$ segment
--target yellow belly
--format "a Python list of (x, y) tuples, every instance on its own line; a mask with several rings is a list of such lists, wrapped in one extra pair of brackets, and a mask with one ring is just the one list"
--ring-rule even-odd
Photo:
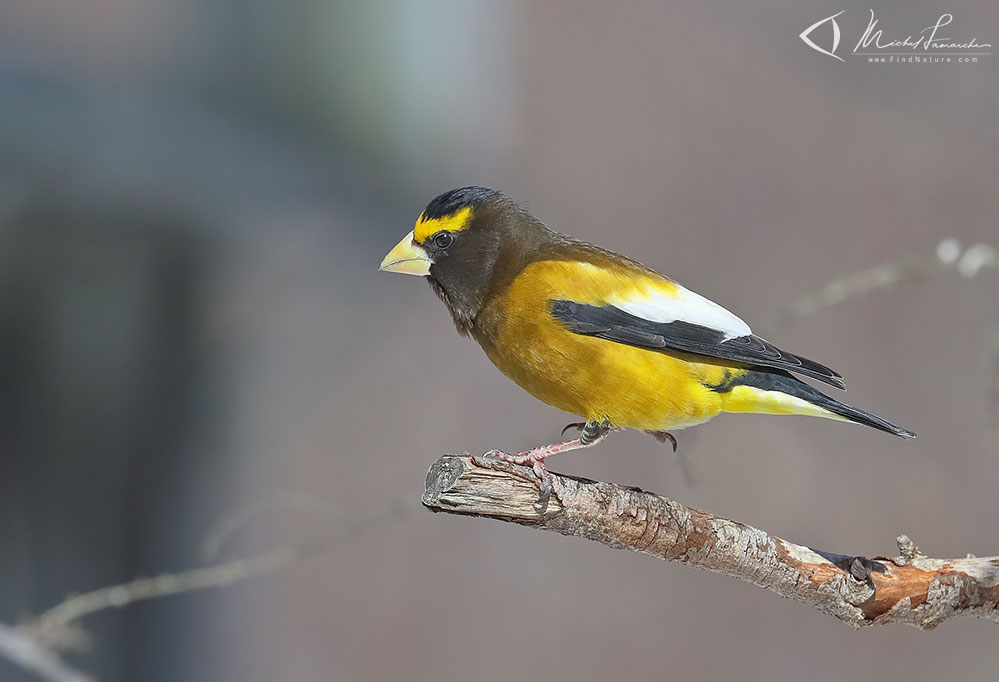
[(667, 288), (673, 286), (668, 280), (650, 279), (653, 275), (641, 272), (638, 280), (632, 270), (587, 268), (564, 262), (538, 262), (527, 267), (500, 296), (483, 309), (480, 327), (471, 331), (494, 364), (508, 377), (544, 403), (591, 420), (608, 420), (614, 426), (646, 430), (675, 430), (702, 423), (717, 415), (722, 410), (724, 397), (707, 386), (722, 384), (731, 373), (745, 371), (739, 367), (727, 367), (718, 361), (692, 362), (668, 354), (571, 332), (550, 315), (550, 301), (565, 297), (599, 304), (640, 284)]
[(527, 391), (547, 404), (590, 420), (608, 420), (614, 426), (648, 430), (676, 430), (704, 422), (718, 414), (722, 408), (722, 397), (701, 383), (718, 384), (724, 379), (726, 368), (715, 365), (688, 362), (663, 353), (571, 333), (553, 321), (532, 323), (520, 319), (506, 324), (497, 344), (482, 344), (488, 356), (502, 372)]

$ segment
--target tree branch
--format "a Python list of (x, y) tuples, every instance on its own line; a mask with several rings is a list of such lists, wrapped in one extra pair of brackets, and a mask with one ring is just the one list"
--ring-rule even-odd
[(900, 622), (931, 630), (945, 620), (959, 616), (978, 617), (999, 621), (999, 557), (952, 559), (934, 559), (922, 556), (906, 536), (898, 537), (900, 556), (868, 558), (824, 552), (795, 544), (739, 522), (728, 520), (639, 489), (553, 474), (554, 492), (544, 516), (538, 512), (539, 481), (529, 468), (476, 457), (444, 455), (429, 469), (422, 501), (430, 510), (484, 516), (599, 542), (613, 548), (627, 549), (735, 577), (789, 598), (801, 601), (856, 627)]
[(896, 261), (885, 263), (867, 270), (843, 276), (827, 284), (820, 289), (800, 297), (781, 312), (777, 321), (786, 323), (812, 315), (822, 310), (839, 305), (851, 299), (878, 291), (890, 289), (906, 281), (925, 277), (942, 270), (955, 269), (961, 276), (971, 279), (986, 269), (999, 269), (999, 255), (994, 247), (988, 244), (979, 243), (964, 249), (956, 239), (946, 238), (939, 243), (933, 257), (911, 257)]
[(92, 682), (90, 678), (66, 665), (56, 654), (19, 628), (0, 623), (0, 655), (47, 682)]
[(81, 594), (72, 596), (38, 616), (30, 626), (42, 631), (62, 627), (89, 614), (110, 608), (120, 608), (135, 602), (210, 588), (226, 586), (262, 574), (273, 572), (310, 553), (314, 549), (310, 547), (283, 549), (247, 558), (237, 559), (206, 567), (175, 573), (168, 573), (146, 578), (139, 578), (129, 582), (97, 589)]

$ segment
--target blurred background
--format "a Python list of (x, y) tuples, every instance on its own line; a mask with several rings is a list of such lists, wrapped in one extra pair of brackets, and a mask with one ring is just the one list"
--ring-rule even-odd
[[(999, 400), (999, 282), (993, 270), (969, 279), (950, 269), (787, 322), (780, 313), (801, 296), (845, 274), (914, 256), (932, 257), (941, 239), (999, 244), (997, 56), (977, 64), (877, 65), (822, 56), (797, 38), (807, 26), (842, 9), (843, 52), (867, 27), (869, 2), (721, 2), (471, 1), (4, 0), (0, 13), (0, 622), (22, 623), (77, 591), (315, 541), (329, 544), (317, 556), (236, 585), (104, 611), (80, 621), (91, 644), (66, 659), (102, 680), (435, 680), (730, 678), (840, 680), (849, 677), (995, 679), (995, 624), (970, 620), (949, 622), (931, 634), (895, 627), (854, 632), (828, 616), (731, 579), (508, 524), (427, 513), (418, 506), (426, 469), (441, 453), (524, 448), (553, 440), (570, 417), (539, 403), (498, 374), (475, 344), (458, 338), (444, 308), (418, 280), (376, 273), (377, 265), (436, 193), (468, 183), (503, 188), (551, 226), (638, 258), (740, 314), (775, 343), (838, 368), (850, 381), (850, 401), (919, 432), (913, 443), (823, 420), (730, 415), (679, 435), (681, 459), (649, 437), (631, 432), (552, 462), (555, 471), (640, 486), (814, 547), (847, 554), (891, 554), (902, 531), (933, 557), (999, 553), (999, 534), (991, 508), (999, 475), (996, 404)], [(999, 4), (974, 0), (937, 3), (879, 0), (875, 8), (886, 29), (908, 35), (952, 12), (951, 37), (999, 42)], [(35, 679), (0, 659), (0, 680)]]

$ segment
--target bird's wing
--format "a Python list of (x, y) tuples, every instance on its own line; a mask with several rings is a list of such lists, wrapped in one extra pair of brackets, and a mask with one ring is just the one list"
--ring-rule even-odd
[(554, 297), (549, 303), (552, 316), (563, 323), (570, 331), (633, 346), (694, 354), (730, 361), (788, 370), (845, 390), (845, 385), (841, 375), (829, 368), (818, 363), (783, 351), (753, 333), (744, 321), (721, 306), (669, 280), (659, 286), (650, 281), (647, 287), (630, 288), (626, 294), (610, 293), (598, 301), (583, 301)]

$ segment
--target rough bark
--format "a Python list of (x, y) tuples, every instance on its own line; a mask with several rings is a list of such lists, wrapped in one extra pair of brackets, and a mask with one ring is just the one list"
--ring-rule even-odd
[(422, 503), (432, 510), (483, 516), (597, 541), (614, 548), (628, 549), (735, 577), (789, 598), (801, 601), (856, 627), (900, 622), (931, 630), (945, 620), (959, 616), (978, 617), (999, 621), (999, 557), (939, 559), (922, 556), (906, 535), (898, 538), (899, 556), (870, 558), (829, 553), (792, 543), (745, 524), (720, 517), (638, 489), (554, 474), (554, 492), (543, 516), (538, 510), (539, 482), (530, 469), (493, 460), (465, 456), (445, 455), (434, 463), (428, 472)]

